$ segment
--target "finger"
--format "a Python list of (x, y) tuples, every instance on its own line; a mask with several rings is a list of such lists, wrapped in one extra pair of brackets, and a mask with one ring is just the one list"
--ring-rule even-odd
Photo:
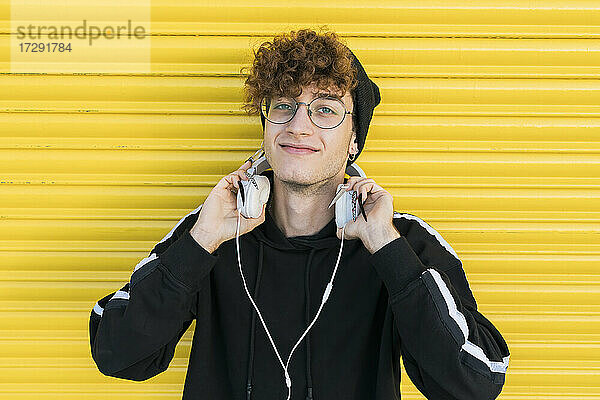
[(241, 179), (246, 180), (248, 180), (245, 170), (241, 169), (239, 169), (231, 173), (237, 176)]
[[(369, 178), (363, 178), (363, 179), (357, 182), (353, 185), (353, 190), (357, 191), (357, 193), (360, 193), (363, 189), (365, 185), (371, 185), (375, 183), (373, 179)], [(363, 193), (364, 198), (366, 198), (366, 193)]]
[(232, 184), (236, 187), (234, 188), (239, 189), (239, 180), (241, 179), (238, 175), (232, 174), (230, 180), (231, 178)]
[(246, 170), (251, 167), (252, 164), (250, 160), (246, 160), (244, 164), (241, 165), (239, 169)]
[(353, 181), (348, 180), (348, 183), (350, 183), (350, 187), (346, 190), (356, 190), (356, 186), (365, 182), (375, 182), (372, 178), (358, 177), (350, 177), (352, 178), (356, 178), (352, 180)]
[(374, 186), (374, 183), (369, 183), (371, 184), (367, 184), (362, 187), (362, 194), (363, 194), (362, 198), (366, 201), (369, 194), (372, 190)]
[(240, 168), (234, 171), (227, 175), (228, 176), (236, 176), (240, 178), (241, 179), (247, 180), (247, 176), (245, 171), (250, 165), (250, 161), (245, 162)]
[(365, 178), (358, 176), (352, 176), (350, 177), (349, 177), (346, 183), (347, 186), (346, 191), (352, 190), (352, 187), (360, 180)]
[(224, 177), (225, 182), (228, 184), (226, 188), (231, 190), (233, 186), (235, 189), (239, 189), (239, 183), (240, 177), (234, 174), (229, 174)]
[(219, 181), (215, 187), (214, 188), (231, 190), (231, 189), (234, 185), (233, 186), (233, 181), (231, 175), (224, 175)]
[(371, 196), (370, 202), (374, 202), (378, 201), (381, 197), (389, 196), (392, 200), (393, 202), (393, 196), (387, 191), (379, 185), (375, 184), (374, 184), (372, 189), (370, 191)]
[(383, 195), (387, 193), (390, 194), (385, 189), (376, 183), (374, 183), (372, 188), (370, 189), (370, 193), (378, 198), (381, 195)]
[(347, 191), (354, 190), (352, 189), (360, 177), (351, 177), (347, 180), (346, 185), (346, 191)]
[(355, 190), (360, 194), (363, 201), (366, 201), (368, 194), (370, 188), (372, 187), (373, 183), (369, 182), (360, 182), (355, 186)]
[[(371, 201), (375, 201), (382, 195), (387, 192), (379, 185), (373, 182), (366, 182), (360, 186), (357, 190), (362, 194), (362, 197), (366, 203), (368, 199), (371, 203)], [(370, 198), (366, 197), (370, 195)]]
[(384, 189), (379, 185), (372, 179), (368, 179), (360, 182), (355, 186), (355, 190), (359, 191), (367, 189), (366, 190), (371, 193), (376, 193)]

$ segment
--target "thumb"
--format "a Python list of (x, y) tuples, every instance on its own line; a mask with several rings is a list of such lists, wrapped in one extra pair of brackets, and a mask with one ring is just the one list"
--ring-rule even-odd
[(263, 207), (261, 214), (261, 219), (264, 221), (266, 217), (266, 211), (267, 203), (265, 203), (264, 202)]
[(258, 217), (250, 219), (251, 221), (252, 226), (255, 227), (261, 224), (265, 221), (266, 217), (266, 203), (264, 203), (262, 209), (261, 213)]

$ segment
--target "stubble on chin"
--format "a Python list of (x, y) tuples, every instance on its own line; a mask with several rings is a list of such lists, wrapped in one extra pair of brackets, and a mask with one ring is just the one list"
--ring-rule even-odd
[[(340, 172), (332, 162), (328, 162), (323, 165), (321, 169), (295, 169), (290, 165), (284, 166), (283, 169), (273, 168), (274, 174), (281, 183), (290, 191), (306, 196), (322, 194), (324, 187), (331, 185), (331, 180)], [(279, 174), (275, 172), (277, 170)], [(337, 183), (334, 185), (337, 187)]]

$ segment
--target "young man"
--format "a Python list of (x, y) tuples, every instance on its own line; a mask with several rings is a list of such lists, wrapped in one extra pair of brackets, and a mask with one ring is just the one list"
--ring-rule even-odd
[[(90, 315), (90, 344), (93, 358), (102, 374), (126, 379), (143, 381), (167, 369), (179, 340), (195, 318), (196, 323), (183, 398), (215, 400), (246, 399), (305, 399), (388, 400), (400, 398), (400, 357), (414, 385), (429, 399), (496, 399), (503, 386), (509, 358), (508, 345), (494, 325), (479, 312), (458, 255), (436, 230), (415, 215), (394, 212), (392, 195), (368, 177), (344, 178), (345, 167), (361, 153), (373, 111), (380, 100), (379, 91), (350, 50), (332, 33), (318, 34), (308, 29), (278, 36), (258, 49), (246, 85), (246, 110), (262, 113), (264, 153), (272, 169), (264, 173), (271, 183), (271, 194), (258, 219), (241, 217), (239, 245), (245, 283), (239, 273), (235, 238), (237, 225), (236, 193), (250, 162), (220, 180), (200, 206), (180, 220), (135, 268), (126, 286), (98, 301)], [(346, 182), (363, 196), (366, 216), (347, 223), (344, 232), (345, 241), (330, 297), (321, 309), (321, 299), (332, 276), (340, 246), (341, 230), (335, 226), (334, 208), (327, 208), (339, 184)], [(257, 319), (256, 312), (245, 291), (246, 282), (268, 328), (269, 336)], [(321, 312), (304, 338), (299, 340), (317, 313)]]

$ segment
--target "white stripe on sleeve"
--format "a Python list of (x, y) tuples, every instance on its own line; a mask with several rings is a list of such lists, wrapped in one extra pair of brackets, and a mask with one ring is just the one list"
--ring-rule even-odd
[(505, 373), (508, 367), (509, 360), (509, 356), (504, 357), (502, 362), (494, 361), (490, 361), (483, 351), (483, 349), (468, 340), (468, 326), (464, 315), (459, 311), (447, 285), (439, 273), (439, 272), (434, 269), (430, 268), (423, 272), (423, 274), (430, 273), (433, 278), (443, 297), (448, 309), (450, 317), (454, 320), (462, 332), (464, 337), (465, 341), (461, 348), (476, 358), (485, 363), (492, 372), (496, 372)]

